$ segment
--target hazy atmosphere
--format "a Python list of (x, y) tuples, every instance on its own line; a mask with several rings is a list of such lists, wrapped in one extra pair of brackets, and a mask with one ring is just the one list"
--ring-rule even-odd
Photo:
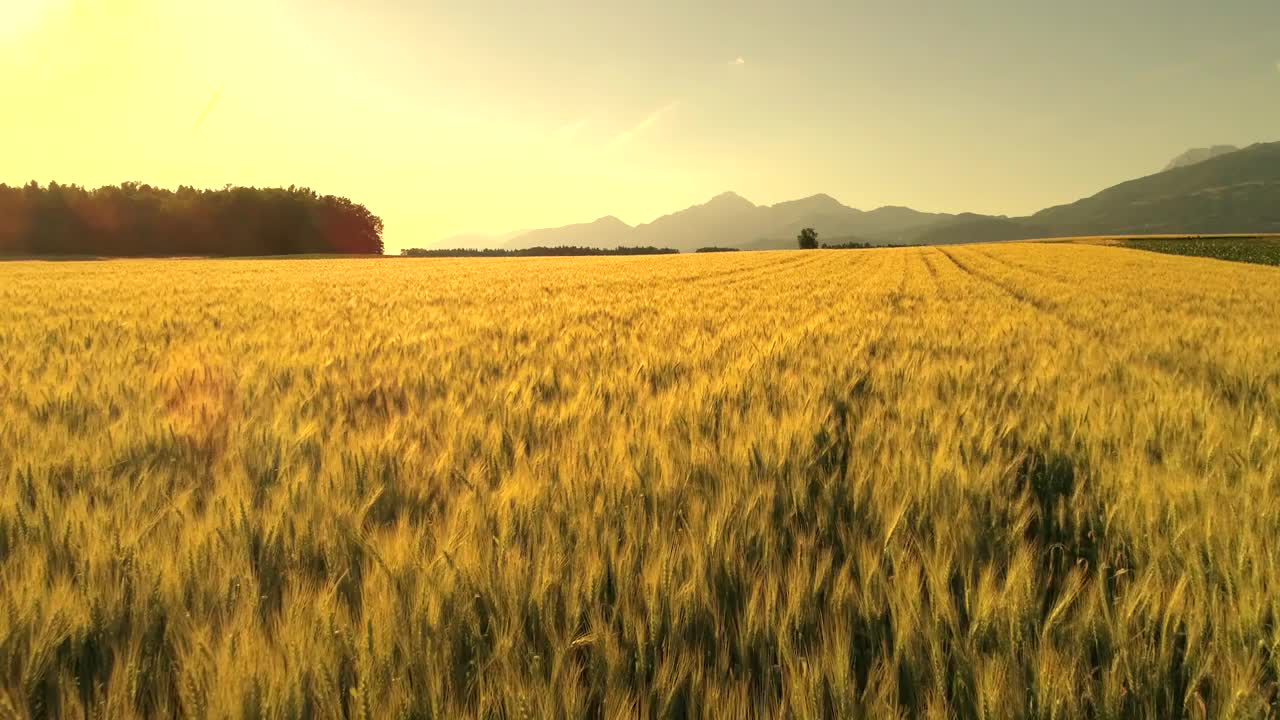
[(387, 251), (465, 231), (497, 232), (578, 222), (609, 214), (636, 224), (731, 189), (760, 204), (826, 192), (859, 209), (905, 204), (923, 210), (1022, 214), (1087, 195), (1116, 182), (1154, 172), (1187, 147), (1269, 140), (1280, 112), (1280, 4), (1263, 0), (1030, 3), (1016, 1), (796, 3), (543, 3), (537, 9), (492, 2), (424, 2), (73, 0), (4, 0), (0, 5), (0, 66), (4, 100), (0, 120), (0, 182), (51, 181), (92, 186), (138, 180), (164, 186), (309, 185), (318, 191), (360, 198), (385, 218)]
[(773, 3), (431, 0), (0, 0), (0, 719), (373, 718), (1196, 720), (1280, 719), (1280, 8), (1280, 2), (956, 0)]

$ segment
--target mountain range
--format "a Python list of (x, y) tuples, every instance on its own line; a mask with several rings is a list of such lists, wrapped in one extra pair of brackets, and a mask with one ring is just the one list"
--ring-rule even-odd
[(631, 226), (611, 215), (586, 223), (511, 233), (500, 236), (464, 235), (450, 237), (436, 243), (435, 247), (500, 247), (510, 249), (564, 245), (610, 248), (622, 245), (672, 247), (686, 252), (707, 246), (742, 247), (765, 249), (793, 246), (798, 232), (805, 227), (816, 227), (825, 239), (849, 241), (872, 237), (893, 243), (907, 231), (925, 227), (952, 216), (936, 213), (926, 213), (903, 207), (885, 207), (870, 211), (852, 209), (826, 194), (771, 205), (757, 205), (733, 192), (725, 192), (706, 202), (637, 226)]
[(816, 228), (822, 241), (888, 244), (942, 244), (1082, 235), (1268, 232), (1280, 232), (1280, 143), (1266, 143), (1239, 149), (1224, 145), (1191, 150), (1174, 159), (1164, 171), (1108, 188), (1093, 196), (1021, 217), (934, 213), (893, 206), (867, 211), (852, 208), (825, 194), (769, 205), (757, 205), (730, 191), (702, 203), (634, 227), (610, 215), (588, 223), (510, 233), (498, 236), (455, 236), (436, 243), (435, 247), (504, 247), (510, 249), (564, 245), (592, 247), (657, 246), (689, 251), (708, 246), (775, 249), (795, 247), (795, 237), (804, 227)]

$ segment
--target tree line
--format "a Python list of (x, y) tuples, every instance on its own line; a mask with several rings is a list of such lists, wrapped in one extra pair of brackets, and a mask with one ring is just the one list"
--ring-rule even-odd
[(401, 255), (407, 257), (524, 257), (547, 256), (610, 256), (679, 254), (678, 250), (670, 248), (661, 248), (649, 246), (635, 247), (600, 248), (572, 246), (558, 246), (552, 247), (539, 246), (530, 248), (514, 249), (433, 249), (413, 248), (402, 250)]
[(307, 188), (252, 188), (228, 186), (218, 191), (181, 186), (175, 191), (134, 182), (90, 190), (78, 186), (53, 183), (43, 187), (34, 182), (18, 188), (0, 184), (0, 256), (240, 256), (306, 254), (383, 254), (383, 221), (363, 206), (343, 197), (319, 194)]
[(875, 244), (857, 240), (831, 244), (819, 242), (818, 233), (812, 228), (803, 228), (797, 237), (797, 242), (800, 249), (866, 249), (900, 247), (905, 247), (909, 245), (882, 244)]

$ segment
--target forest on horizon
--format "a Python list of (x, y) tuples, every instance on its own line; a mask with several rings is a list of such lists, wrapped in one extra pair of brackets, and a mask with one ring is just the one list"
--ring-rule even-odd
[(310, 254), (383, 254), (383, 221), (364, 206), (341, 196), (321, 195), (308, 188), (258, 188), (229, 186), (216, 190), (180, 186), (176, 191), (134, 182), (92, 190), (53, 182), (46, 186), (33, 182), (19, 188), (0, 184), (0, 257), (49, 256), (153, 257), (190, 256), (244, 256)]

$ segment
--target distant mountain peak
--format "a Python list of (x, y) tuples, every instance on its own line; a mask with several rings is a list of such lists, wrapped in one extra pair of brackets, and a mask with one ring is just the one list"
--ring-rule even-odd
[(710, 199), (706, 204), (709, 205), (726, 205), (730, 204), (756, 207), (753, 203), (735, 192), (731, 191), (726, 191)]
[(777, 203), (773, 208), (800, 207), (822, 210), (833, 209), (848, 209), (842, 203), (832, 196), (825, 193), (821, 193), (799, 199)]
[(831, 204), (841, 204), (837, 199), (830, 195), (825, 193), (819, 193), (802, 199), (800, 200), (803, 202), (809, 202)]
[(599, 218), (591, 223), (594, 225), (608, 225), (630, 227), (629, 225), (615, 216), (611, 215), (607, 215)]
[(1231, 145), (1216, 145), (1211, 147), (1190, 149), (1172, 160), (1163, 170), (1167, 171), (1196, 164), (1222, 155), (1239, 151), (1238, 147)]

